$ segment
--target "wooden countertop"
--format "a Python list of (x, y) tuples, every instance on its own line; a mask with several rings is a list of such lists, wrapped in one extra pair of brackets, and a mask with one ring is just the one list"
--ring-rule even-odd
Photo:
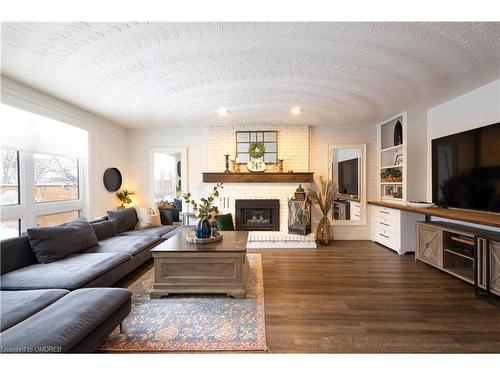
[(457, 209), (433, 207), (429, 208), (421, 208), (411, 207), (406, 205), (386, 202), (382, 201), (368, 201), (368, 204), (411, 212), (427, 215), (429, 216), (445, 218), (459, 221), (472, 223), (495, 227), (500, 228), (500, 215), (486, 212), (477, 212)]

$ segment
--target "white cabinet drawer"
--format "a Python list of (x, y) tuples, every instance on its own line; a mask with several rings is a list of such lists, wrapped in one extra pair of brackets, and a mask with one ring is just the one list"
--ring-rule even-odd
[(396, 251), (399, 251), (399, 237), (393, 236), (389, 234), (385, 233), (378, 233), (378, 231), (375, 235), (375, 241)]
[(394, 210), (383, 209), (379, 209), (377, 208), (375, 212), (375, 217), (378, 223), (379, 222), (384, 222), (388, 223), (399, 224), (400, 220), (400, 211)]
[(375, 228), (376, 232), (383, 233), (389, 233), (395, 235), (399, 235), (399, 226), (395, 225), (392, 223), (376, 222), (375, 224)]

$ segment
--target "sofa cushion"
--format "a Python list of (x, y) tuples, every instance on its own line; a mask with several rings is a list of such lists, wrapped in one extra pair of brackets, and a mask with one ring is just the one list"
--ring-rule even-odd
[(125, 262), (131, 258), (130, 254), (118, 253), (89, 253), (72, 255), (64, 259), (45, 264), (36, 264), (14, 271), (5, 274), (0, 277), (1, 290), (20, 290), (43, 289), (66, 289), (71, 290), (79, 288), (96, 278)]
[(47, 290), (12, 291), (0, 291), (0, 306), (1, 310), (0, 331), (1, 332), (19, 323), (27, 318), (43, 309), (69, 292), (69, 291), (61, 289), (51, 289)]
[(116, 228), (114, 223), (110, 221), (106, 220), (104, 221), (103, 221), (91, 223), (91, 225), (95, 233), (98, 240), (99, 241), (112, 237), (116, 235)]
[(120, 233), (134, 229), (138, 221), (137, 214), (135, 208), (129, 208), (120, 210), (112, 211), (107, 212), (109, 220), (115, 224), (116, 229), (116, 233)]
[(146, 249), (150, 248), (161, 241), (159, 237), (129, 236), (115, 236), (102, 241), (96, 246), (86, 250), (85, 253), (125, 253), (133, 256)]
[(174, 198), (172, 203), (172, 207), (176, 208), (178, 211), (182, 211), (182, 200)]
[(131, 231), (127, 231), (120, 234), (119, 236), (140, 236), (157, 237), (161, 237), (166, 234), (174, 230), (178, 227), (180, 226), (176, 225), (162, 225), (164, 226), (157, 227), (140, 229)]
[(234, 231), (234, 225), (231, 212), (227, 214), (223, 215), (218, 215), (216, 221), (218, 230), (225, 231)]
[(28, 235), (31, 247), (37, 259), (41, 263), (49, 263), (66, 257), (70, 255), (87, 249), (97, 244), (97, 238), (95, 232), (85, 218), (82, 217), (74, 221), (56, 226), (50, 227), (31, 228), (26, 230)]
[(100, 326), (125, 304), (130, 303), (132, 293), (125, 289), (115, 288), (86, 288), (69, 293), (42, 310), (0, 334), (1, 348), (2, 352), (15, 352), (20, 349), (37, 350), (59, 352), (68, 352)]
[(38, 263), (32, 250), (27, 236), (21, 236), (19, 237), (11, 238), (0, 241), (0, 260), (1, 274), (5, 273), (34, 264)]
[(138, 222), (135, 229), (142, 229), (161, 226), (160, 213), (157, 208), (147, 208), (141, 207), (143, 208), (137, 208), (136, 211), (138, 219)]

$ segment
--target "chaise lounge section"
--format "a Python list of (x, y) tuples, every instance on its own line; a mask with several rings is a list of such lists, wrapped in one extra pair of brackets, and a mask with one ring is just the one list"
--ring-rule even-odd
[(56, 289), (50, 290), (22, 291), (1, 291), (2, 325), (2, 330), (0, 334), (0, 350), (4, 353), (27, 353), (93, 352), (130, 312), (131, 308), (131, 292), (125, 289), (115, 288), (88, 288), (71, 291)]
[(1, 352), (91, 352), (96, 350), (104, 340), (131, 311), (131, 294), (127, 289), (109, 288), (152, 257), (150, 249), (186, 227), (178, 225), (171, 225), (134, 230), (138, 219), (134, 209), (107, 212), (112, 218), (89, 223), (84, 218), (56, 227), (28, 230), (28, 235), (0, 241), (1, 334)]

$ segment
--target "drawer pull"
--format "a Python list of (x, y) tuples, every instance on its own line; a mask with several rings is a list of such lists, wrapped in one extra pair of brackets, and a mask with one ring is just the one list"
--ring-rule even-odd
[(383, 211), (379, 211), (380, 213), (389, 214), (389, 212)]
[(383, 222), (379, 222), (380, 224), (388, 227), (391, 225), (388, 224)]
[(389, 237), (383, 234), (379, 233), (379, 235), (388, 239)]

